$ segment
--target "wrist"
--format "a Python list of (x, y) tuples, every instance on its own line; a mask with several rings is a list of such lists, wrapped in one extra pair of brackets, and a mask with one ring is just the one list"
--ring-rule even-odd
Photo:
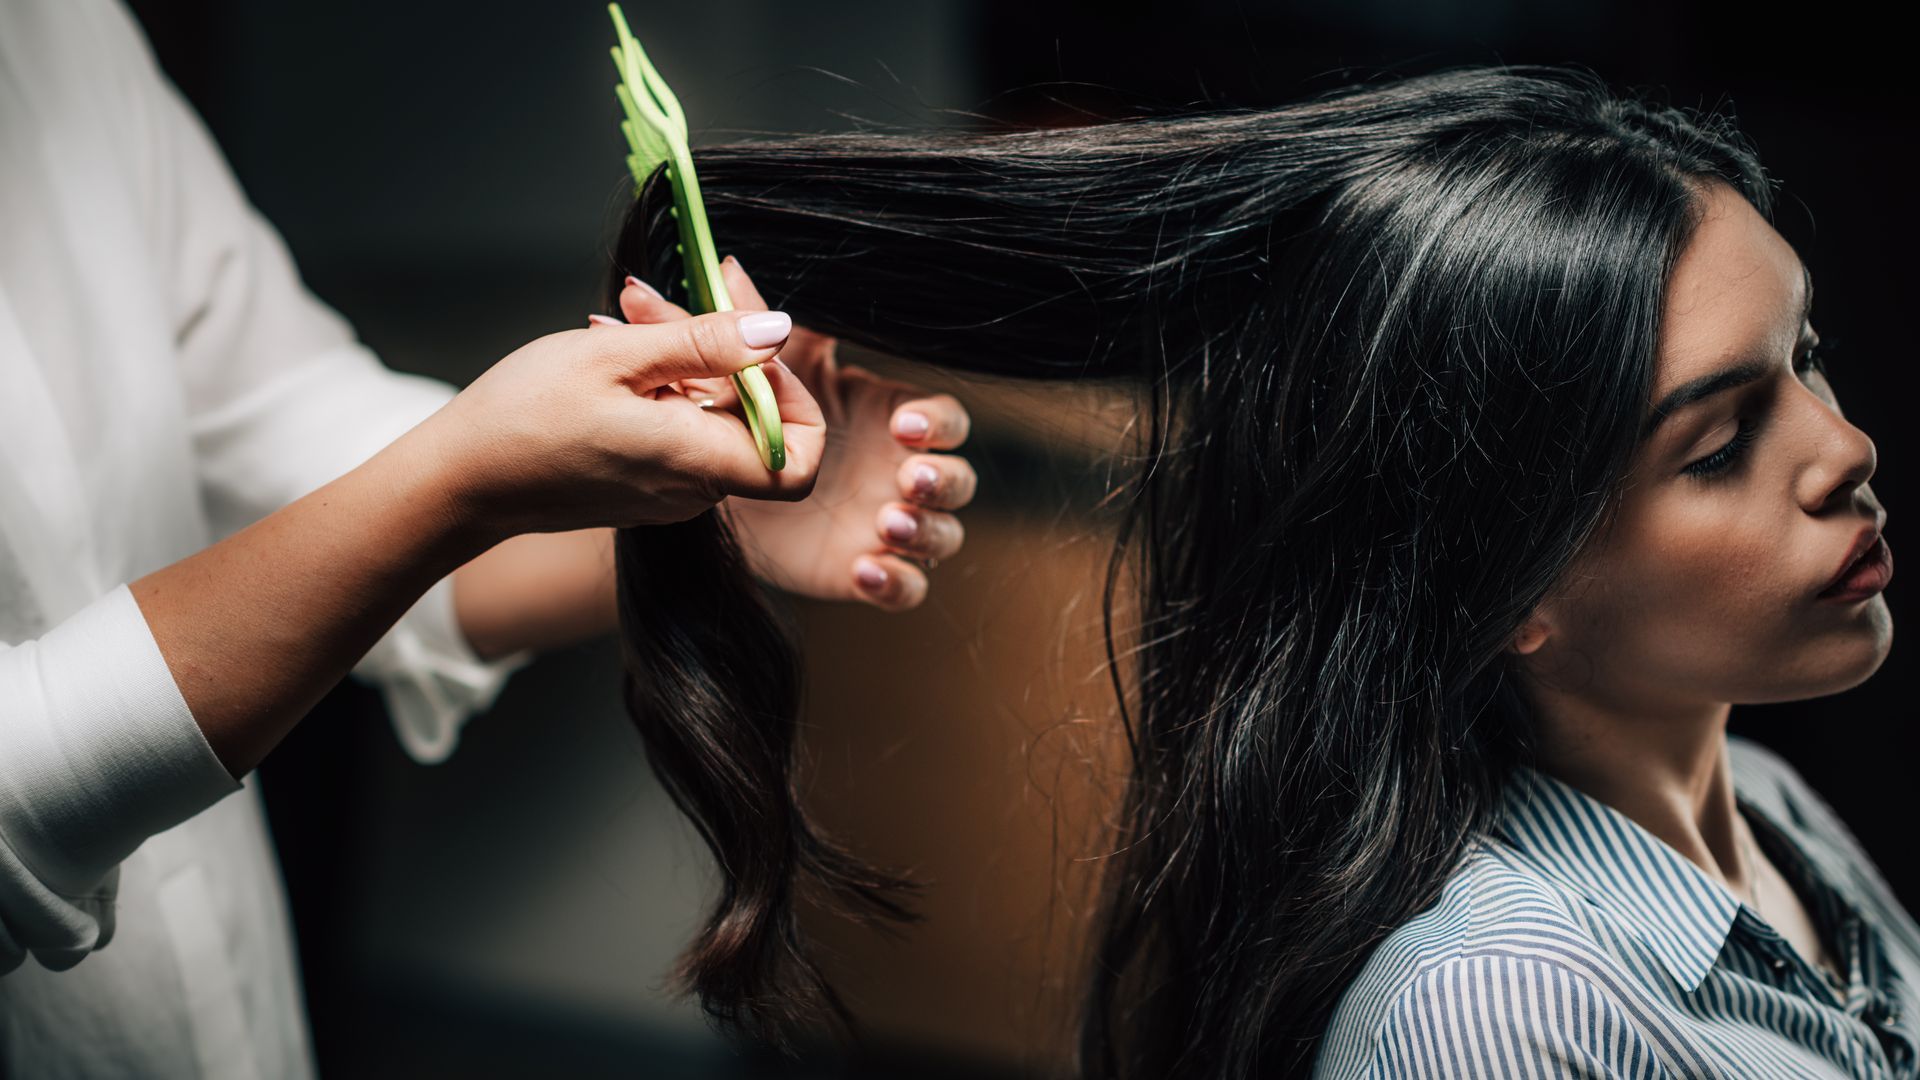
[(398, 503), (408, 507), (409, 528), (414, 529), (438, 575), (443, 577), (512, 534), (495, 526), (497, 516), (485, 512), (484, 498), (471, 481), (472, 473), (442, 444), (430, 422), (416, 427), (377, 454), (366, 466), (393, 493)]

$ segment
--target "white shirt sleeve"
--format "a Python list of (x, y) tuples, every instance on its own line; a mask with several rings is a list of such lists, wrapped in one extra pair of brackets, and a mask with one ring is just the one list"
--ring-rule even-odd
[(112, 938), (119, 863), (148, 837), (189, 818), (241, 787), (216, 757), (181, 695), (128, 587), (120, 586), (34, 641), (0, 647), (0, 829), (0, 975), (19, 966), (29, 952), (51, 970), (68, 968)]
[[(112, 139), (125, 188), (144, 200), (139, 219), (146, 236), (128, 236), (127, 250), (151, 257), (102, 270), (105, 290), (148, 289), (162, 295), (170, 316), (195, 473), (214, 536), (227, 534), (350, 470), (443, 405), (456, 391), (445, 383), (389, 371), (355, 340), (347, 324), (303, 287), (280, 238), (247, 202), (203, 126), (159, 71), (138, 28), (122, 8), (100, 0), (60, 0), (10, 11), (9, 31), (24, 34), (8, 44), (70, 51), (87, 59), (88, 79), (30, 85), (24, 91), (63, 95), (45, 105), (50, 121), (39, 136), (56, 140), (85, 125), (88, 139)], [(125, 585), (119, 585), (33, 638), (0, 646), (0, 975), (33, 956), (50, 969), (67, 968), (112, 939), (120, 863), (148, 838), (193, 817), (242, 787), (216, 757), (174, 682), (143, 614)], [(354, 670), (381, 685), (406, 749), (423, 762), (445, 757), (466, 717), (488, 705), (525, 654), (485, 664), (472, 652), (453, 615), (450, 580), (429, 591)]]
[[(448, 383), (389, 370), (356, 339), (348, 323), (305, 288), (280, 237), (248, 202), (202, 123), (153, 63), (142, 38), (129, 32), (139, 55), (125, 64), (139, 73), (130, 83), (141, 101), (129, 111), (151, 129), (144, 137), (158, 251), (173, 257), (165, 284), (170, 290), (195, 454), (214, 535), (224, 536), (352, 470), (444, 405), (456, 392)], [(488, 662), (478, 657), (456, 623), (450, 577), (433, 586), (353, 670), (380, 687), (403, 746), (420, 762), (439, 761), (451, 753), (465, 719), (491, 705), (510, 673), (531, 659), (526, 652)]]

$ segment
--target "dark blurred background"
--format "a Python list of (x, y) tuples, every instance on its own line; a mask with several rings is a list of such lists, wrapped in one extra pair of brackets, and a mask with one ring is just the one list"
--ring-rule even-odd
[[(324, 1074), (367, 1076), (1033, 1075), (1063, 1061), (1073, 939), (1109, 755), (1094, 635), (1103, 523), (1089, 512), (1089, 452), (1106, 443), (1113, 404), (1056, 391), (961, 387), (979, 422), (969, 452), (985, 478), (964, 554), (935, 574), (933, 600), (909, 616), (797, 604), (809, 644), (816, 801), (865, 853), (929, 879), (925, 924), (898, 942), (816, 920), (873, 1042), (853, 1065), (786, 1067), (721, 1046), (661, 982), (708, 885), (697, 844), (652, 781), (617, 701), (617, 654), (608, 641), (544, 657), (520, 673), (448, 763), (423, 768), (403, 757), (372, 690), (343, 684), (262, 770), (300, 937), (314, 1039)], [(761, 131), (827, 131), (871, 120), (957, 126), (976, 115), (1061, 125), (1126, 114), (1135, 105), (1272, 104), (1358, 77), (1485, 61), (1586, 63), (1618, 85), (1660, 90), (1674, 103), (1731, 109), (1784, 186), (1778, 224), (1819, 280), (1815, 325), (1846, 348), (1832, 377), (1850, 417), (1875, 438), (1895, 547), (1915, 499), (1903, 398), (1915, 229), (1902, 167), (1914, 104), (1895, 36), (1843, 4), (1791, 9), (1641, 0), (1322, 0), (1272, 5), (1191, 0), (1176, 6), (1018, 0), (810, 3), (628, 3), (629, 19), (692, 117), (695, 144)], [(595, 311), (614, 216), (627, 192), (602, 3), (136, 0), (164, 67), (207, 119), (253, 200), (284, 233), (311, 287), (346, 314), (390, 365), (463, 383), (523, 342)], [(1866, 685), (1824, 700), (1735, 710), (1736, 728), (1781, 750), (1842, 812), (1911, 908), (1920, 899), (1908, 730), (1918, 687), (1899, 643)], [(1898, 623), (1912, 584), (1888, 594)], [(896, 361), (895, 372), (949, 386)]]

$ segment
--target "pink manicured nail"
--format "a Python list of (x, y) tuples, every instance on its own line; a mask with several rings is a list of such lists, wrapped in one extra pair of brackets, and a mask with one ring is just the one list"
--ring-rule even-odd
[(726, 257), (733, 262), (736, 268), (743, 274), (745, 273), (743, 265), (737, 257), (731, 254)]
[(626, 285), (638, 287), (655, 299), (665, 299), (658, 291), (642, 280), (632, 275), (628, 275), (625, 279)]
[(932, 494), (937, 486), (939, 479), (938, 471), (930, 465), (923, 464), (916, 467), (913, 474), (913, 489), (916, 495), (927, 496)]
[(605, 315), (594, 313), (588, 316), (589, 325), (610, 326), (624, 325), (620, 321)]
[(921, 438), (927, 435), (930, 430), (930, 419), (920, 412), (907, 412), (899, 415), (895, 422), (895, 433), (904, 438)]
[(895, 508), (889, 508), (883, 511), (881, 518), (882, 530), (888, 538), (896, 542), (905, 542), (911, 540), (918, 531), (918, 522), (912, 515)]
[(887, 572), (882, 568), (873, 562), (861, 561), (856, 568), (856, 579), (861, 586), (870, 590), (877, 590), (883, 587), (887, 581)]
[(737, 324), (746, 345), (751, 348), (763, 348), (779, 344), (790, 336), (792, 321), (790, 316), (781, 311), (752, 312), (740, 317)]

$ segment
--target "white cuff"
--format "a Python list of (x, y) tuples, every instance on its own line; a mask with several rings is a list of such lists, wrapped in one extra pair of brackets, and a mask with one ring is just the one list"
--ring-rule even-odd
[[(217, 758), (185, 702), (130, 590), (122, 584), (38, 638), (0, 651), (0, 841), (48, 897), (110, 905), (115, 867), (146, 839), (191, 817), (242, 787)], [(8, 923), (23, 913), (9, 911)]]
[(432, 586), (354, 668), (352, 673), (379, 686), (399, 740), (409, 755), (422, 764), (439, 763), (452, 753), (466, 720), (492, 706), (512, 672), (530, 662), (534, 654), (527, 650), (488, 662), (478, 657), (458, 625), (453, 599), (453, 579), (450, 574)]

